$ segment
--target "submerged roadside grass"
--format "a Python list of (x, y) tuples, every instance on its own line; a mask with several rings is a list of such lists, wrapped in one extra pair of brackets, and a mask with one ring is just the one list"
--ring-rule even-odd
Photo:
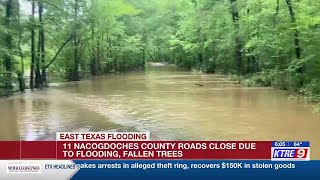
[(288, 97), (289, 100), (302, 102), (314, 104), (314, 108), (313, 113), (320, 114), (320, 79), (314, 79), (300, 87), (298, 87), (296, 83), (290, 83), (295, 77), (285, 76), (281, 73), (277, 74), (270, 72), (263, 71), (261, 72), (250, 75), (237, 75), (231, 74), (227, 76), (229, 80), (235, 81), (244, 86), (249, 87), (272, 87), (276, 89), (285, 90), (289, 92), (290, 94)]

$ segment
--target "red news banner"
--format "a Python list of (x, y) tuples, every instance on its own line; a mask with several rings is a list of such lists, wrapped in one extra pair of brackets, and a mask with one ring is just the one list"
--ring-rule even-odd
[(66, 133), (57, 133), (56, 141), (0, 141), (0, 159), (83, 159), (265, 159), (270, 160), (272, 141), (150, 141), (150, 133), (124, 133), (102, 132), (95, 133), (85, 132), (68, 132)]

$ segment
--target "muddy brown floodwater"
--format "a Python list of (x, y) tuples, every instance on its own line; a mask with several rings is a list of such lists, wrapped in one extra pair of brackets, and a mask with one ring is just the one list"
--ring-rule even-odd
[(152, 139), (173, 140), (302, 140), (311, 142), (311, 159), (320, 159), (320, 129), (320, 116), (312, 113), (313, 105), (289, 100), (287, 92), (275, 90), (270, 88), (252, 88), (242, 87), (231, 82), (220, 75), (209, 75), (180, 71), (172, 66), (148, 68), (145, 72), (136, 72), (124, 74), (103, 76), (84, 81), (73, 83), (56, 84), (45, 90), (24, 93), (7, 98), (0, 99), (0, 140), (16, 140), (20, 138), (26, 140), (54, 140), (56, 131), (150, 131)]

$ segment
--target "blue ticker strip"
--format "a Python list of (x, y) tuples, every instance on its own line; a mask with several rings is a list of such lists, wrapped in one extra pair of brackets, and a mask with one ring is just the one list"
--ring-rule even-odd
[(272, 147), (310, 147), (310, 142), (306, 141), (273, 141), (272, 143)]
[[(100, 179), (105, 180), (114, 179), (119, 180), (123, 179), (128, 180), (134, 179), (145, 180), (154, 180), (158, 179), (163, 180), (177, 180), (181, 179), (186, 180), (202, 179), (215, 180), (221, 179), (224, 180), (233, 179), (242, 180), (240, 179), (248, 180), (265, 179), (280, 180), (291, 179), (289, 180), (300, 179), (320, 179), (320, 161), (315, 161), (293, 162), (283, 161), (279, 162), (262, 160), (218, 160), (220, 161), (212, 160), (100, 160), (75, 160), (75, 164), (86, 164), (95, 165), (95, 168), (90, 168), (80, 169), (70, 180), (75, 180)], [(118, 164), (119, 168), (99, 168), (99, 164)]]

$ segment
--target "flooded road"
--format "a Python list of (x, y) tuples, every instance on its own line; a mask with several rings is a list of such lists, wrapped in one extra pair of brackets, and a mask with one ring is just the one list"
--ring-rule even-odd
[(0, 140), (16, 140), (20, 138), (26, 140), (50, 140), (55, 138), (55, 132), (60, 131), (150, 131), (152, 139), (173, 140), (300, 140), (311, 141), (311, 158), (320, 160), (320, 152), (315, 150), (320, 149), (320, 116), (312, 113), (313, 108), (311, 104), (305, 104), (288, 100), (288, 94), (284, 91), (280, 91), (269, 88), (249, 88), (239, 86), (219, 75), (207, 75), (181, 71), (168, 67), (154, 67), (143, 72), (136, 72), (124, 74), (103, 76), (80, 82), (60, 84), (45, 90), (32, 92), (31, 91), (8, 98), (0, 99)]

